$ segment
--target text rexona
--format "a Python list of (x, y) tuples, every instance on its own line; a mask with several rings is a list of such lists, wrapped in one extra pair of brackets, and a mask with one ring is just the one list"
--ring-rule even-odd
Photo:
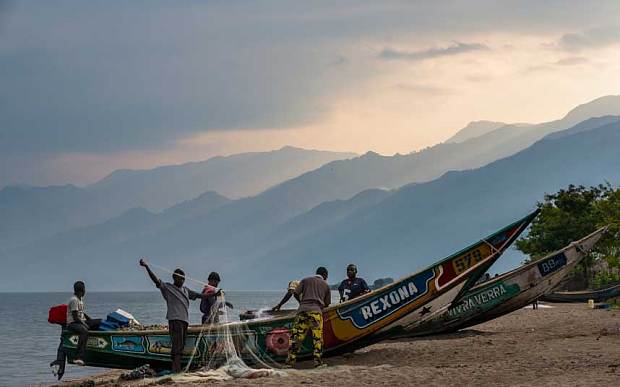
[(350, 319), (356, 328), (364, 328), (404, 307), (428, 292), (428, 282), (435, 277), (434, 271), (429, 269), (409, 279), (400, 282), (386, 289), (382, 292), (366, 300), (362, 303), (353, 305), (348, 308), (344, 308), (338, 311), (339, 316), (343, 319)]

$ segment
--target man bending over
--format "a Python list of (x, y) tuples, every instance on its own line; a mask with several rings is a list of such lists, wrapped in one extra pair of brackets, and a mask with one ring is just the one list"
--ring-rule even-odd
[(323, 323), (322, 310), (331, 304), (331, 294), (330, 289), (326, 281), (328, 277), (328, 270), (322, 266), (316, 269), (316, 275), (311, 277), (304, 278), (295, 291), (301, 297), (300, 304), (291, 333), (288, 357), (286, 363), (288, 367), (294, 367), (298, 353), (305, 338), (308, 331), (312, 331), (313, 344), (314, 366), (319, 367), (326, 366), (322, 361), (323, 335)]

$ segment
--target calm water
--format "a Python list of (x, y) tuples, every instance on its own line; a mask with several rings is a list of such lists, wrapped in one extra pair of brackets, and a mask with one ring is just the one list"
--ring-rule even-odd
[[(56, 351), (59, 341), (60, 327), (47, 322), (49, 306), (66, 303), (71, 295), (70, 293), (0, 293), (0, 356), (2, 363), (2, 372), (0, 372), (0, 386), (19, 386), (55, 382), (48, 364), (55, 359)], [(85, 299), (85, 312), (93, 318), (104, 318), (108, 313), (120, 308), (130, 312), (143, 324), (165, 324), (165, 303), (159, 292), (101, 293), (87, 293)], [(236, 307), (230, 315), (237, 320), (240, 310), (273, 307), (281, 298), (284, 292), (252, 292), (228, 291), (225, 298)], [(82, 367), (67, 365), (64, 380), (100, 372), (101, 368)], [(200, 323), (199, 299), (190, 306), (190, 319), (192, 323)], [(284, 308), (295, 308), (296, 304), (289, 302)]]

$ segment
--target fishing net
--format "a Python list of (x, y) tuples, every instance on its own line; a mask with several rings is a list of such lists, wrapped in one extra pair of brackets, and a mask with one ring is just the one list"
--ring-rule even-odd
[[(230, 322), (224, 294), (222, 293), (215, 301), (212, 306), (209, 320), (203, 324), (192, 353), (191, 360), (186, 367), (185, 372), (174, 376), (174, 381), (185, 382), (190, 382), (227, 380), (235, 378), (254, 378), (280, 376), (286, 376), (285, 372), (277, 369), (280, 365), (263, 355), (259, 357), (259, 351), (251, 333), (247, 328), (247, 324), (239, 322)], [(202, 341), (209, 344), (201, 352), (198, 343)], [(190, 370), (191, 364), (201, 364), (201, 368)], [(240, 352), (253, 365), (251, 368), (243, 359)]]
[[(229, 318), (226, 300), (223, 292), (220, 292), (211, 307), (208, 321), (203, 322), (200, 333), (195, 342), (190, 359), (183, 373), (171, 376), (174, 381), (182, 382), (198, 382), (210, 380), (227, 380), (235, 378), (253, 378), (288, 375), (284, 371), (278, 370), (281, 366), (264, 353), (260, 356), (254, 336), (254, 332), (247, 328), (247, 324), (240, 322), (232, 322)], [(205, 286), (206, 291), (211, 291), (213, 287), (206, 283), (187, 276), (182, 276), (186, 279)], [(167, 268), (150, 263), (151, 265), (170, 274), (175, 273)], [(255, 368), (250, 367), (242, 358), (239, 350), (243, 351), (243, 355)], [(199, 348), (203, 342), (208, 343), (206, 348)], [(197, 369), (189, 369), (194, 365), (202, 365)]]

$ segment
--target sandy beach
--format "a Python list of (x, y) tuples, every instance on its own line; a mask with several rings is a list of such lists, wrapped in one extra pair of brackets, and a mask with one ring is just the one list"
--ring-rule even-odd
[[(432, 337), (382, 342), (346, 355), (326, 359), (330, 367), (321, 370), (307, 369), (286, 371), (286, 376), (255, 379), (240, 379), (213, 382), (177, 383), (171, 380), (142, 380), (139, 385), (171, 384), (180, 385), (250, 386), (347, 385), (365, 386), (386, 385), (447, 385), (456, 383), (460, 385), (545, 386), (605, 386), (620, 385), (620, 310), (588, 309), (586, 304), (548, 304), (551, 308), (522, 309), (500, 318), (457, 333)], [(62, 386), (77, 385), (92, 380), (98, 385), (116, 386), (138, 385), (134, 382), (118, 382), (119, 371), (111, 371), (89, 379), (67, 380)], [(70, 379), (72, 366), (68, 366), (67, 379)], [(300, 363), (299, 368), (307, 368), (310, 364)]]

